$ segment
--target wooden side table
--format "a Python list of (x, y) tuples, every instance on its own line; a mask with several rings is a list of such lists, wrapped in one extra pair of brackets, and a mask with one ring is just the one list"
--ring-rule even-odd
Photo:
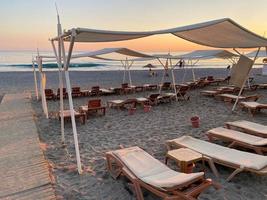
[(171, 159), (177, 162), (177, 163), (180, 168), (181, 172), (186, 173), (190, 173), (193, 171), (189, 169), (189, 165), (193, 166), (195, 162), (202, 161), (203, 168), (204, 170), (204, 162), (202, 154), (199, 153), (187, 148), (179, 148), (181, 149), (177, 149), (169, 151), (168, 151), (166, 155), (165, 162), (167, 165), (168, 159)]

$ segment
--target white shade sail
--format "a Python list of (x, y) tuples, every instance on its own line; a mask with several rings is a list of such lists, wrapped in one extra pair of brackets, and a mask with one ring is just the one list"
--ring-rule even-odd
[(117, 53), (122, 55), (136, 57), (146, 58), (150, 58), (153, 56), (145, 54), (144, 54), (140, 52), (135, 51), (127, 48), (105, 48), (100, 50), (89, 52), (78, 54), (73, 55), (72, 58), (90, 57), (101, 58), (98, 56), (102, 55), (114, 53)]
[[(75, 28), (68, 31), (64, 33), (61, 37), (63, 37), (65, 41), (69, 41), (72, 34), (74, 33), (75, 37), (75, 42), (103, 42), (120, 41), (140, 38), (153, 35), (160, 34), (165, 34), (169, 33), (189, 41), (199, 44), (212, 47), (221, 48), (248, 48), (267, 47), (267, 39), (256, 34), (246, 29), (227, 17), (224, 19), (214, 20), (212, 21), (185, 26), (171, 29), (156, 31), (138, 32), (116, 31), (96, 30), (92, 29), (80, 28)], [(58, 40), (59, 36), (52, 39), (53, 40)]]
[(176, 57), (180, 57), (182, 59), (210, 59), (217, 58), (226, 59), (236, 57), (238, 57), (239, 56), (231, 52), (226, 50), (216, 49), (214, 50), (198, 50), (185, 54), (176, 56)]

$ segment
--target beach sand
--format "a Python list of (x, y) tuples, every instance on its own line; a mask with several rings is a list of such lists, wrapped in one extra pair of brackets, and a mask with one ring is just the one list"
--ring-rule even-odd
[[(61, 148), (60, 122), (52, 116), (49, 120), (45, 119), (41, 109), (41, 102), (33, 100), (32, 105), (35, 111), (37, 125), (41, 142), (46, 144), (45, 156), (53, 168), (53, 174), (56, 179), (55, 189), (59, 198), (69, 199), (126, 200), (135, 198), (128, 192), (125, 180), (113, 180), (106, 169), (105, 152), (122, 147), (139, 146), (158, 159), (163, 162), (166, 152), (165, 141), (184, 135), (189, 135), (206, 140), (205, 132), (213, 127), (223, 126), (224, 122), (242, 119), (249, 120), (267, 125), (267, 112), (265, 111), (252, 118), (247, 112), (239, 111), (235, 114), (231, 114), (231, 106), (209, 97), (200, 96), (200, 89), (190, 91), (190, 101), (173, 102), (169, 104), (163, 104), (153, 107), (150, 113), (146, 113), (139, 107), (134, 115), (128, 115), (128, 112), (114, 109), (108, 109), (105, 117), (90, 117), (84, 126), (77, 122), (78, 136), (82, 163), (86, 170), (82, 175), (78, 175), (76, 168), (76, 162), (71, 123), (65, 125), (66, 148)], [(221, 176), (216, 179), (207, 166), (207, 176), (222, 184), (223, 188), (218, 192), (211, 188), (200, 195), (199, 199), (249, 200), (253, 199), (258, 200), (267, 199), (267, 178), (248, 173), (242, 173), (238, 175), (230, 182), (224, 182), (232, 170), (218, 165)], [(122, 81), (123, 71), (101, 72), (70, 72), (72, 84), (87, 89), (94, 85), (99, 85), (103, 87), (119, 86)], [(0, 73), (1, 88), (0, 95), (9, 92), (28, 90), (33, 90), (32, 79), (32, 73)], [(149, 77), (147, 71), (132, 71), (133, 85), (139, 85), (146, 83), (160, 83), (161, 76), (154, 78)], [(196, 69), (197, 77), (212, 75), (216, 77), (225, 77), (228, 72), (224, 69)], [(112, 99), (127, 99), (125, 98), (147, 96), (148, 92), (143, 92), (130, 95), (100, 97), (103, 102)], [(57, 88), (58, 82), (58, 74), (54, 72), (48, 72), (47, 77), (48, 88)], [(48, 110), (53, 113), (59, 111), (59, 101), (48, 101)], [(201, 123), (200, 128), (192, 128), (190, 118), (195, 115), (199, 115)], [(74, 106), (86, 105), (89, 98), (74, 98)], [(255, 91), (264, 96), (258, 101), (266, 102), (267, 89)], [(183, 77), (182, 69), (175, 72), (178, 84), (182, 81)], [(267, 82), (265, 77), (254, 75), (256, 82)], [(146, 194), (146, 199), (158, 199), (150, 194)], [(187, 72), (186, 80), (191, 79), (191, 73)], [(170, 166), (174, 169), (179, 170), (172, 162)], [(65, 108), (68, 109), (68, 103), (65, 99)], [(254, 70), (253, 74), (258, 74), (260, 70)], [(15, 83), (22, 83), (15, 88)], [(246, 92), (251, 95), (256, 92)], [(208, 86), (212, 88), (217, 86)]]

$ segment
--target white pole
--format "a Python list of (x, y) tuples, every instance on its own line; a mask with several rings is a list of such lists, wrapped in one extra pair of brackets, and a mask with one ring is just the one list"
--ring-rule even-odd
[(126, 60), (124, 65), (123, 61), (121, 61), (122, 65), (124, 69), (123, 79), (123, 83), (125, 83), (126, 69)]
[(69, 107), (70, 109), (71, 119), (73, 132), (75, 148), (77, 162), (77, 166), (79, 174), (82, 174), (82, 166), (80, 157), (79, 146), (77, 130), (75, 118), (74, 108), (73, 103), (71, 91), (71, 86), (68, 69), (71, 57), (75, 39), (75, 35), (76, 35), (73, 30), (69, 46), (69, 52), (68, 50), (67, 60), (66, 58), (65, 49), (63, 40), (62, 36), (60, 39), (62, 50), (63, 59), (64, 65), (65, 76), (66, 80), (66, 84), (68, 92)]
[(48, 111), (46, 98), (45, 93), (45, 88), (43, 84), (43, 79), (45, 75), (44, 74), (42, 70), (43, 66), (42, 68), (42, 60), (40, 56), (38, 56), (38, 64), (41, 70), (40, 71), (41, 73), (40, 74), (41, 78), (40, 76), (41, 84), (40, 83), (41, 87), (42, 101), (43, 106), (43, 110), (47, 119), (48, 119)]
[[(187, 70), (185, 66), (184, 67), (184, 73), (182, 81), (183, 84), (187, 73)], [(188, 59), (187, 64), (188, 66), (190, 64)]]
[(54, 41), (51, 41), (54, 53), (57, 60), (57, 63), (59, 71), (59, 79), (60, 97), (60, 105), (61, 129), (61, 141), (63, 145), (65, 145), (65, 141), (64, 126), (64, 120), (63, 113), (64, 109), (63, 94), (63, 76), (62, 67), (61, 50), (61, 46), (59, 41), (58, 48), (58, 56), (55, 46)]
[(42, 78), (42, 73), (41, 72), (42, 70), (40, 65), (39, 56), (37, 58), (38, 69), (39, 73), (39, 77), (40, 91), (39, 92), (41, 96), (42, 108), (44, 113), (45, 113), (44, 102), (43, 98), (44, 96), (43, 92), (41, 91), (43, 91)]
[(33, 69), (34, 79), (35, 89), (36, 99), (39, 100), (38, 86), (36, 72), (35, 68), (35, 64), (34, 61), (32, 61), (32, 65)]
[[(165, 66), (158, 57), (157, 59), (163, 67), (164, 70), (160, 85), (159, 92), (160, 95), (161, 93), (163, 82), (165, 78), (166, 70), (165, 71)], [(168, 60), (168, 59), (167, 58), (167, 60)]]
[(195, 83), (196, 78), (195, 77), (194, 69), (193, 68), (193, 64), (192, 60), (190, 60), (192, 73), (193, 80)]
[(174, 73), (174, 67), (172, 65), (172, 59), (168, 60), (170, 61), (170, 65), (172, 77), (174, 90), (176, 99), (176, 101), (178, 101), (177, 90), (176, 89), (176, 85)]
[[(65, 145), (65, 141), (64, 124), (64, 113), (63, 115), (64, 109), (63, 92), (63, 78), (62, 61), (62, 48), (60, 40), (58, 43), (58, 54), (57, 58), (59, 73), (59, 80), (60, 98), (60, 102), (61, 120), (61, 140), (63, 145)], [(59, 14), (58, 15), (57, 13), (57, 18), (58, 22), (57, 27), (58, 35), (59, 37), (62, 33), (62, 28), (61, 26)], [(52, 45), (56, 56), (56, 49), (54, 44), (52, 41)], [(58, 13), (58, 11), (56, 12)]]
[[(128, 74), (129, 78), (130, 86), (132, 86), (132, 81), (130, 69), (133, 63), (133, 62), (132, 60), (130, 64), (128, 63)], [(126, 61), (128, 62), (128, 60)]]
[[(239, 96), (240, 97), (246, 83), (246, 81), (247, 81), (249, 77), (249, 72), (248, 75), (245, 80), (244, 80), (241, 88), (238, 95), (236, 100), (233, 106), (232, 111), (232, 113), (235, 109), (239, 100)], [(253, 65), (254, 64), (256, 60), (261, 47), (259, 47), (253, 61)]]

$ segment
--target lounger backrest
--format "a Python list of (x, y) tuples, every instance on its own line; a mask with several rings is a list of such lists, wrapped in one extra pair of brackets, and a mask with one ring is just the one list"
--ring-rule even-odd
[(88, 108), (92, 108), (101, 107), (101, 99), (92, 99), (94, 100), (89, 100), (88, 103)]
[(183, 96), (186, 94), (189, 89), (189, 86), (181, 86), (179, 89), (178, 93), (182, 95)]
[(72, 90), (72, 92), (76, 92), (74, 93), (80, 92), (80, 87), (73, 87)]
[(52, 95), (53, 94), (53, 90), (51, 89), (45, 89), (45, 95)]
[(149, 97), (149, 99), (153, 101), (153, 100), (157, 99), (157, 97), (161, 94), (156, 93), (158, 94), (151, 94)]
[(172, 142), (176, 143), (180, 146), (186, 147), (191, 149), (211, 158), (212, 158), (222, 161), (220, 162), (224, 162), (241, 167), (250, 168), (250, 169), (259, 170), (267, 166), (267, 157), (265, 156), (255, 154), (237, 150), (215, 144), (201, 140), (188, 136), (182, 136), (182, 137), (172, 140)]
[[(57, 93), (59, 96), (60, 92), (60, 88), (57, 89)], [(63, 94), (67, 93), (66, 92), (66, 88), (63, 88)]]
[(121, 87), (124, 89), (124, 88), (128, 88), (128, 83), (124, 83), (120, 85), (122, 86)]
[(172, 82), (164, 82), (162, 87), (170, 87), (171, 83)]
[(90, 89), (95, 92), (96, 92), (100, 90), (100, 87), (98, 86), (94, 86)]
[(212, 76), (208, 76), (207, 79), (209, 81), (213, 81), (214, 79), (214, 77)]

